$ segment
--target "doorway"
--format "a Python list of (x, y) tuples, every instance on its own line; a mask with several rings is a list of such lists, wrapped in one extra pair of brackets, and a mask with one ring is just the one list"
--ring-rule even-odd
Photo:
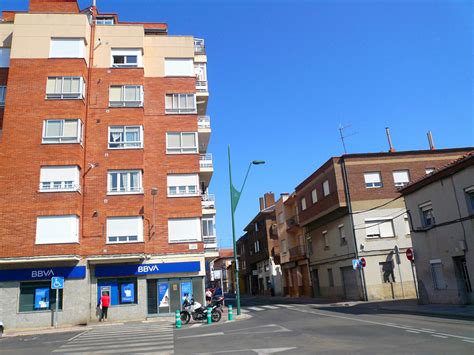
[(313, 287), (314, 297), (319, 297), (321, 296), (320, 289), (320, 285), (319, 278), (318, 269), (312, 269), (312, 279)]
[(465, 304), (474, 304), (474, 296), (469, 274), (466, 262), (465, 256), (461, 256), (459, 257), (454, 257), (453, 259), (455, 266), (455, 270), (456, 276), (460, 297), (460, 303)]

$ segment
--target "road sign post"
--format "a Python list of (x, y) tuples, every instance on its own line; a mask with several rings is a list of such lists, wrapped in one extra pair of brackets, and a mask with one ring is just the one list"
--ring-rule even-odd
[(64, 277), (52, 277), (51, 280), (51, 289), (54, 289), (56, 293), (55, 301), (54, 322), (54, 326), (56, 329), (58, 325), (58, 321), (59, 301), (59, 290), (64, 288)]
[(395, 254), (396, 262), (398, 266), (398, 269), (400, 278), (400, 282), (402, 294), (402, 298), (405, 298), (404, 291), (402, 276), (400, 264), (401, 264), (400, 256), (399, 251), (399, 249), (397, 245), (395, 245)]
[(419, 296), (418, 289), (415, 272), (414, 267), (414, 252), (412, 248), (408, 248), (406, 251), (406, 256), (407, 258), (410, 262), (413, 279), (416, 295), (416, 296), (419, 301)]

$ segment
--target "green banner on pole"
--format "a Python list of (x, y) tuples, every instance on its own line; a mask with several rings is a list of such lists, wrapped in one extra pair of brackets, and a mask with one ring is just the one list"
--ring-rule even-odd
[(241, 195), (241, 192), (236, 189), (233, 185), (231, 185), (231, 189), (232, 199), (231, 203), (232, 207), (232, 211), (235, 212), (237, 206)]

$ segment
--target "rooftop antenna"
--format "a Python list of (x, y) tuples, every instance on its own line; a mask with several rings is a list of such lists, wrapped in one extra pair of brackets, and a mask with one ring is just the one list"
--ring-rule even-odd
[(344, 130), (352, 126), (350, 125), (343, 126), (342, 124), (339, 125), (340, 139), (341, 139), (344, 151), (344, 154), (347, 154), (347, 147), (346, 149), (345, 139), (356, 134), (357, 132), (348, 135), (344, 135)]

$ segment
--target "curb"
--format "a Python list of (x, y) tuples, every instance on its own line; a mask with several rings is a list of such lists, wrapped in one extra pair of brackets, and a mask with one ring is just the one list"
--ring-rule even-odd
[(463, 320), (474, 321), (474, 316), (472, 315), (456, 314), (448, 313), (444, 313), (429, 311), (412, 310), (402, 309), (395, 309), (387, 307), (381, 307), (377, 308), (380, 310), (387, 311), (393, 313), (399, 313), (416, 315), (420, 315), (445, 318)]

